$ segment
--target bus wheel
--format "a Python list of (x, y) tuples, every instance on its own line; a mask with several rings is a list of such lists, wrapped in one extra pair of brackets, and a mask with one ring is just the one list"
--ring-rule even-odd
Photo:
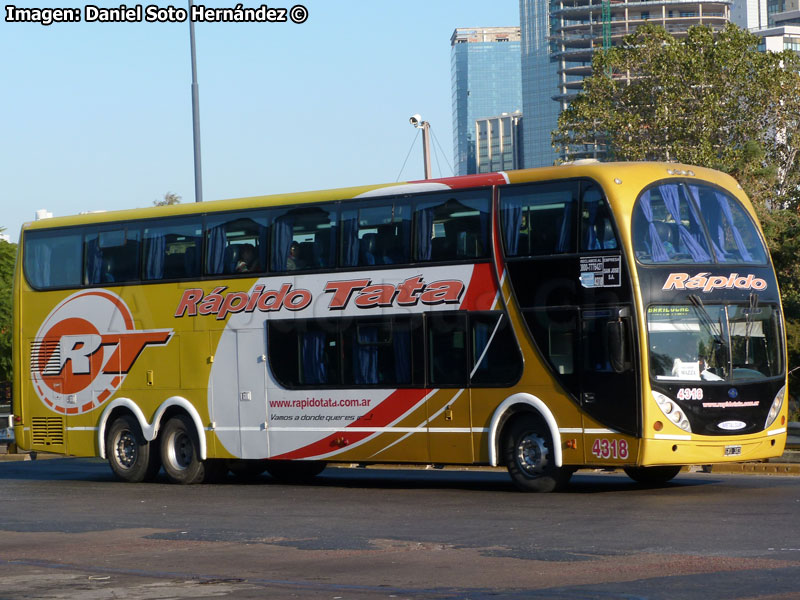
[(630, 478), (639, 483), (654, 485), (663, 484), (673, 479), (681, 470), (682, 466), (654, 466), (650, 467), (624, 467), (624, 471)]
[(283, 461), (279, 460), (273, 461), (266, 461), (266, 471), (274, 478), (280, 481), (292, 483), (304, 483), (312, 480), (326, 468), (326, 463), (319, 461)]
[(160, 469), (161, 464), (155, 445), (145, 440), (138, 423), (135, 418), (129, 415), (123, 415), (112, 422), (106, 434), (106, 449), (107, 459), (114, 474), (123, 481), (135, 483), (154, 480)]
[(540, 420), (531, 415), (521, 415), (512, 422), (503, 441), (503, 453), (508, 471), (516, 487), (522, 491), (549, 492), (559, 489), (566, 485), (572, 473), (571, 469), (555, 467), (552, 449), (553, 445), (550, 434)]
[(161, 457), (164, 469), (171, 482), (181, 484), (193, 484), (202, 482), (206, 478), (208, 465), (200, 460), (199, 443), (195, 429), (189, 418), (183, 415), (178, 415), (169, 419), (163, 427), (160, 434), (161, 444)]

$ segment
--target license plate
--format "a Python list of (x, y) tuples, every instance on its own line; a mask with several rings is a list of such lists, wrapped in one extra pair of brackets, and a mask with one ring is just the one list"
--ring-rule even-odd
[(735, 445), (733, 446), (726, 446), (724, 450), (724, 456), (737, 456), (741, 455), (742, 448), (741, 445)]

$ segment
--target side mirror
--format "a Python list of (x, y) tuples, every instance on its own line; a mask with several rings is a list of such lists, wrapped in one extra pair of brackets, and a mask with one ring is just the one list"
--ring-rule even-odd
[(607, 337), (609, 362), (616, 373), (622, 373), (630, 368), (627, 328), (625, 320), (621, 319), (607, 322)]

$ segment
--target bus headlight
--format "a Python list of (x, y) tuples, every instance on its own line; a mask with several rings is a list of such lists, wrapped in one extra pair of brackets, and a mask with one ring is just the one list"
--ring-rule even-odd
[(764, 427), (766, 429), (774, 422), (781, 410), (785, 398), (786, 386), (783, 386), (776, 395), (774, 399), (767, 417)]
[(653, 397), (664, 415), (673, 423), (683, 430), (691, 433), (691, 427), (687, 417), (682, 410), (677, 410), (675, 402), (665, 395), (655, 391), (651, 391)]

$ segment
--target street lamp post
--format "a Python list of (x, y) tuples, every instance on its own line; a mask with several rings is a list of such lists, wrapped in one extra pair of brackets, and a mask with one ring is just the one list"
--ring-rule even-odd
[(202, 202), (202, 178), (201, 161), (200, 138), (199, 109), (199, 91), (197, 81), (197, 75), (195, 45), (194, 24), (191, 17), (192, 9), (192, 0), (188, 0), (189, 16), (191, 58), (192, 78), (192, 82), (191, 86), (192, 96), (193, 134), (194, 158), (195, 184), (195, 202)]
[(423, 149), (424, 171), (424, 179), (431, 179), (430, 143), (430, 126), (429, 122), (423, 120), (419, 114), (415, 114), (410, 117), (409, 121), (415, 128), (422, 129), (423, 137)]

